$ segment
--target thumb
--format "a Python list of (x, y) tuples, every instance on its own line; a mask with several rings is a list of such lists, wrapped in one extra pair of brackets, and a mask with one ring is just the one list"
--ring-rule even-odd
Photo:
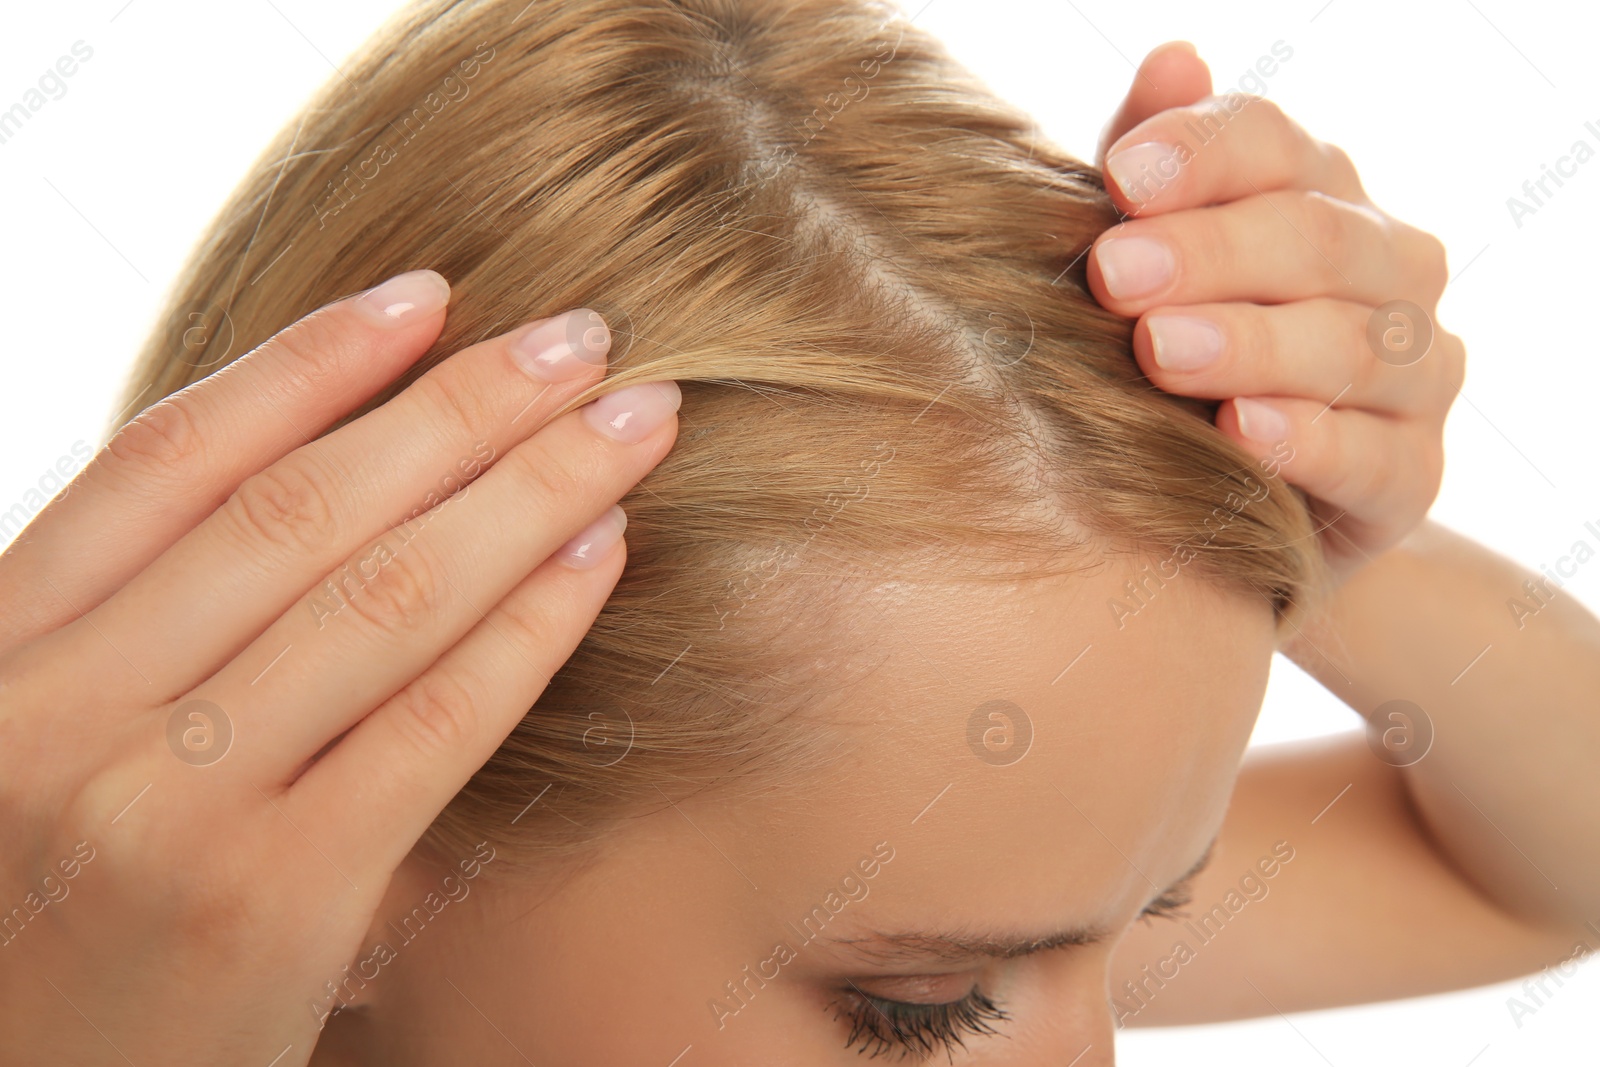
[(1108, 148), (1131, 129), (1148, 118), (1169, 108), (1189, 105), (1212, 94), (1212, 83), (1209, 69), (1189, 42), (1175, 41), (1156, 46), (1144, 59), (1128, 92), (1114, 116), (1102, 132), (1096, 151), (1096, 166), (1103, 166)]

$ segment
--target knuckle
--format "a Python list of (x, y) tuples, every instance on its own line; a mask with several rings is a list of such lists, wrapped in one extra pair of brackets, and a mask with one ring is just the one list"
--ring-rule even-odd
[(563, 502), (581, 500), (584, 495), (584, 479), (549, 448), (517, 448), (506, 457), (512, 461), (512, 472), (519, 481), (530, 486), (537, 499), (547, 504), (551, 501)]
[(498, 627), (505, 631), (505, 635), (515, 648), (538, 650), (548, 646), (553, 629), (548, 611), (549, 599), (522, 596), (508, 597), (500, 607)]
[(1347, 264), (1353, 241), (1351, 215), (1329, 196), (1310, 191), (1300, 198), (1301, 212), (1307, 238), (1321, 255), (1315, 258), (1331, 284), (1344, 280), (1337, 273), (1337, 264)]
[(244, 543), (251, 546), (267, 545), (297, 551), (308, 551), (331, 540), (335, 534), (337, 525), (336, 494), (330, 479), (317, 462), (302, 456), (287, 458), (245, 479), (223, 507)]
[(145, 409), (117, 431), (106, 445), (109, 455), (119, 463), (138, 468), (141, 472), (185, 467), (204, 452), (204, 445), (200, 422), (193, 400), (181, 393), (176, 393)]
[[(1380, 506), (1398, 504), (1415, 480), (1419, 466), (1426, 466), (1426, 459), (1415, 454), (1388, 456), (1374, 452), (1371, 439), (1359, 446), (1356, 441), (1351, 440), (1346, 463), (1354, 468), (1352, 475), (1358, 486), (1358, 495), (1354, 498), (1364, 503), (1370, 501)], [(1412, 442), (1406, 434), (1385, 430), (1393, 435), (1386, 443), (1389, 448), (1404, 448)], [(1357, 434), (1371, 431), (1356, 430)]]
[(1466, 366), (1465, 347), (1460, 338), (1453, 334), (1442, 331), (1438, 335), (1435, 343), (1440, 357), (1436, 362), (1439, 379), (1437, 390), (1439, 402), (1438, 407), (1441, 413), (1447, 412), (1464, 385)]
[(407, 391), (412, 394), (422, 410), (424, 418), (440, 428), (441, 439), (453, 440), (480, 434), (484, 427), (495, 425), (496, 419), (475, 397), (471, 390), (450, 388), (437, 374), (427, 374), (415, 381)]
[(1402, 464), (1384, 464), (1388, 468), (1378, 487), (1383, 495), (1373, 497), (1391, 509), (1423, 513), (1436, 496), (1443, 481), (1444, 453), (1440, 431), (1425, 427), (1419, 432), (1407, 432), (1396, 443), (1406, 450), (1406, 462)]
[(1401, 479), (1406, 476), (1404, 472), (1404, 464), (1378, 461), (1374, 463), (1370, 456), (1363, 460), (1354, 460), (1360, 466), (1359, 479), (1361, 485), (1360, 500), (1392, 501), (1397, 487)]
[(1293, 122), (1275, 101), (1258, 95), (1250, 95), (1245, 97), (1254, 119), (1265, 127), (1271, 137), (1280, 141), (1285, 139), (1296, 140), (1302, 135), (1297, 123)]
[(1433, 234), (1419, 231), (1419, 258), (1424, 290), (1432, 300), (1437, 300), (1443, 293), (1449, 281), (1448, 253), (1444, 243)]
[(1332, 172), (1344, 176), (1355, 176), (1356, 170), (1353, 161), (1346, 151), (1339, 146), (1331, 143), (1311, 140), (1311, 144), (1320, 156), (1325, 167)]
[(1250, 105), (1258, 109), (1258, 114), (1266, 121), (1278, 124), (1286, 130), (1298, 128), (1282, 109), (1275, 100), (1256, 94), (1239, 94), (1249, 101)]
[(1450, 380), (1452, 396), (1459, 391), (1464, 384), (1467, 366), (1467, 356), (1464, 342), (1457, 335), (1446, 333), (1447, 350), (1449, 354), (1449, 364), (1451, 371)]
[(1370, 506), (1379, 504), (1390, 499), (1395, 465), (1386, 463), (1362, 464), (1354, 454), (1354, 449), (1345, 444), (1336, 449), (1338, 492), (1339, 498), (1347, 508), (1354, 502), (1359, 501)]
[(1235, 372), (1257, 372), (1273, 369), (1281, 363), (1280, 353), (1288, 351), (1288, 347), (1279, 341), (1275, 327), (1268, 317), (1273, 312), (1252, 308), (1245, 308), (1238, 311), (1229, 327), (1234, 343), (1229, 345), (1232, 367)]
[(1234, 115), (1249, 109), (1264, 121), (1270, 122), (1274, 121), (1274, 113), (1281, 114), (1273, 103), (1262, 95), (1236, 91), (1231, 91), (1220, 95), (1220, 99), (1227, 110)]
[(1437, 495), (1442, 486), (1445, 464), (1443, 442), (1437, 436), (1431, 440), (1426, 453), (1426, 462), (1425, 466), (1426, 476), (1424, 487), (1428, 501), (1431, 502)]
[(260, 351), (267, 352), (293, 372), (309, 380), (318, 380), (337, 373), (342, 366), (361, 361), (364, 349), (359, 332), (350, 327), (350, 320), (337, 313), (337, 305), (320, 309), (289, 325), (262, 344)]
[[(1246, 122), (1253, 121), (1256, 110), (1272, 106), (1264, 97), (1239, 91), (1231, 91), (1210, 96), (1175, 112), (1176, 117), (1186, 118), (1181, 130), (1201, 132), (1201, 144), (1209, 144), (1215, 137), (1228, 138), (1231, 128), (1239, 124), (1234, 121), (1242, 115), (1247, 115)], [(1180, 130), (1172, 135), (1181, 140), (1185, 139)]]
[(420, 676), (393, 698), (394, 729), (421, 756), (434, 757), (456, 751), (471, 742), (476, 735), (479, 718), (471, 690), (460, 678), (442, 671), (431, 671)]
[(1430, 438), (1423, 451), (1420, 467), (1422, 482), (1421, 488), (1430, 500), (1435, 496), (1442, 485), (1444, 465), (1444, 454), (1442, 444), (1436, 435)]
[(447, 586), (440, 571), (417, 546), (412, 545), (410, 550), (391, 554), (375, 576), (355, 589), (347, 599), (352, 612), (380, 635), (391, 636), (417, 631), (438, 615), (445, 605)]
[(1383, 472), (1375, 467), (1387, 467), (1387, 464), (1363, 465), (1357, 462), (1347, 428), (1341, 422), (1333, 421), (1320, 443), (1319, 451), (1325, 478), (1329, 486), (1328, 496), (1348, 507), (1348, 502), (1355, 499), (1368, 500), (1375, 498)]
[(1242, 240), (1238, 228), (1217, 217), (1220, 213), (1212, 211), (1188, 212), (1195, 217), (1183, 221), (1181, 228), (1175, 222), (1163, 231), (1157, 231), (1176, 252), (1183, 276), (1222, 278), (1251, 277), (1253, 272), (1249, 272), (1251, 251)]
[(1380, 359), (1368, 335), (1372, 310), (1363, 305), (1347, 303), (1331, 298), (1322, 298), (1320, 302), (1327, 306), (1329, 318), (1337, 324), (1329, 331), (1338, 344), (1338, 353), (1343, 357), (1340, 362), (1348, 374), (1351, 389), (1359, 394), (1382, 389), (1388, 373), (1395, 369)]

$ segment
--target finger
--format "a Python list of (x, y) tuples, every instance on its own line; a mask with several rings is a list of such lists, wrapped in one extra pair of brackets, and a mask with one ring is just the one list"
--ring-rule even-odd
[(1408, 528), (1427, 508), (1437, 492), (1443, 470), (1443, 452), (1437, 425), (1427, 421), (1394, 419), (1362, 411), (1332, 408), (1311, 399), (1260, 396), (1229, 400), (1219, 407), (1216, 426), (1252, 454), (1273, 465), (1270, 469), (1323, 504), (1318, 513), (1343, 522)]
[(0, 624), (0, 647), (52, 629), (100, 604), (204, 518), (246, 478), (313, 437), (376, 393), (430, 348), (444, 325), (449, 284), (434, 271), (413, 271), (312, 313), (230, 364), (145, 409), (124, 426), (0, 559), (0, 601), (8, 605)]
[(587, 545), (586, 566), (578, 569), (562, 561), (562, 553), (542, 564), (421, 675), (360, 722), (291, 785), (285, 806), (293, 821), (319, 822), (357, 871), (391, 872), (450, 800), (491, 755), (542, 694), (548, 682), (581, 641), (622, 573), (627, 547), (619, 543), (626, 516), (618, 506), (568, 544), (572, 547)]
[(1088, 274), (1093, 293), (1104, 307), (1132, 318), (1157, 305), (1228, 301), (1272, 304), (1325, 296), (1375, 306), (1396, 299), (1409, 299), (1427, 308), (1435, 305), (1443, 280), (1435, 273), (1426, 235), (1391, 223), (1382, 214), (1313, 192), (1279, 191), (1222, 205), (1122, 223), (1097, 238), (1089, 259)]
[(1442, 351), (1427, 350), (1404, 364), (1378, 358), (1368, 336), (1374, 308), (1333, 299), (1321, 298), (1278, 305), (1222, 303), (1158, 307), (1141, 318), (1134, 329), (1134, 354), (1148, 377), (1163, 390), (1177, 394), (1216, 400), (1253, 395), (1291, 396), (1391, 415), (1412, 415), (1443, 410), (1448, 401), (1448, 361)]
[[(584, 309), (536, 322), (462, 350), (433, 368), (388, 403), (324, 437), (303, 446), (243, 482), (215, 513), (90, 615), (96, 630), (151, 683), (144, 692), (160, 701), (189, 690), (223, 666), (309, 589), (360, 547), (408, 516), (423, 512), (467, 485), (514, 445), (530, 436), (555, 409), (602, 377), (609, 337), (597, 314)], [(227, 597), (213, 594), (219, 581), (226, 581)]]
[(1122, 103), (1100, 136), (1096, 154), (1096, 166), (1102, 165), (1106, 157), (1107, 146), (1122, 137), (1127, 130), (1166, 109), (1194, 103), (1213, 92), (1209, 69), (1189, 42), (1175, 41), (1156, 46), (1143, 60)]
[(1108, 188), (1117, 207), (1126, 213), (1146, 216), (1230, 201), (1280, 189), (1316, 190), (1353, 203), (1367, 203), (1355, 166), (1341, 149), (1314, 139), (1270, 100), (1234, 92), (1161, 112), (1128, 131), (1110, 146), (1106, 164)]
[(247, 751), (237, 745), (239, 766), (255, 780), (284, 780), (310, 756), (420, 674), (559, 547), (621, 498), (672, 447), (680, 392), (674, 381), (633, 384), (561, 417), (512, 450), (479, 478), (468, 497), (443, 503), (409, 526), (379, 538), (270, 626), (250, 647), (192, 693), (221, 707), (236, 724), (237, 735), (256, 739)]

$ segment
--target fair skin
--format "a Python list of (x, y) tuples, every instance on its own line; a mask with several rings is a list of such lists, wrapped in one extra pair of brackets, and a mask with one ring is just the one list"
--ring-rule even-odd
[[(592, 620), (624, 565), (618, 532), (580, 534), (671, 448), (675, 389), (665, 382), (603, 410), (539, 425), (545, 413), (601, 375), (602, 343), (553, 384), (519, 370), (503, 337), (452, 356), (394, 402), (312, 445), (306, 439), (375, 392), (432, 344), (445, 319), (442, 300), (333, 305), (135, 421), (0, 559), (5, 903), (24, 901), (80, 840), (93, 843), (62, 902), (38, 910), (0, 951), (0, 1022), (22, 1056), (87, 1063), (208, 1062), (454, 1062), (643, 1062), (721, 1063), (858, 1061), (829, 1005), (853, 982), (879, 1001), (950, 1002), (975, 986), (1004, 1008), (1003, 1036), (969, 1036), (967, 1061), (1111, 1063), (1109, 997), (1170, 951), (1172, 930), (1129, 924), (1221, 834), (1193, 894), (1206, 907), (1284, 839), (1298, 850), (1272, 877), (1272, 893), (1141, 1007), (1133, 1022), (1188, 1021), (1416, 993), (1518, 973), (1566, 956), (1585, 916), (1600, 910), (1592, 818), (1594, 619), (1556, 604), (1460, 688), (1442, 665), (1470, 659), (1514, 569), (1419, 522), (1438, 485), (1440, 427), (1461, 375), (1460, 343), (1441, 331), (1436, 359), (1379, 368), (1349, 325), (1394, 295), (1432, 309), (1443, 281), (1437, 246), (1365, 204), (1345, 165), (1264, 104), (1253, 104), (1147, 203), (1098, 242), (1089, 267), (1097, 297), (1133, 318), (1139, 366), (1163, 389), (1225, 400), (1217, 425), (1263, 457), (1286, 439), (1295, 453), (1281, 474), (1313, 497), (1343, 589), (1324, 619), (1284, 647), (1364, 714), (1401, 692), (1426, 705), (1439, 734), (1428, 758), (1402, 770), (1347, 745), (1267, 754), (1238, 768), (1276, 636), (1262, 601), (1185, 575), (1124, 631), (1096, 608), (1130, 562), (1004, 593), (929, 584), (886, 625), (861, 625), (857, 645), (885, 659), (835, 710), (857, 743), (831, 776), (687, 797), (604, 838), (588, 867), (519, 886), (484, 878), (322, 1031), (306, 1003), (439, 879), (411, 846), (521, 716)], [(1106, 938), (989, 963), (902, 961), (899, 970), (808, 945), (723, 1026), (707, 1004), (881, 841), (895, 850), (826, 932), (1046, 935), (1089, 924)], [(497, 459), (378, 574), (370, 604), (308, 634), (300, 595), (415, 507), (483, 439)], [(1111, 131), (1110, 163), (1210, 89), (1199, 60), (1168, 48), (1154, 55)], [(1036, 725), (1034, 747), (1009, 767), (978, 759), (964, 732), (972, 708), (996, 697), (1015, 701)], [(213, 702), (233, 719), (239, 744), (203, 775), (171, 745), (167, 724), (193, 698)], [(1176, 372), (1156, 361), (1162, 307), (1216, 320), (1224, 345), (1210, 369)], [(1112, 292), (1117, 240), (1136, 228), (1170, 242), (1174, 276), (1136, 296)], [(1340, 271), (1256, 204), (1258, 188), (1336, 245)], [(1244, 398), (1287, 416), (1279, 441), (1251, 439)], [(1501, 708), (1532, 700), (1538, 726), (1506, 736)], [(549, 357), (585, 335), (566, 321), (541, 333)]]
[[(844, 639), (868, 667), (842, 696), (807, 711), (808, 725), (843, 739), (841, 758), (825, 771), (775, 785), (687, 797), (688, 787), (666, 785), (671, 800), (608, 836), (599, 859), (547, 882), (493, 884), (487, 874), (409, 945), (384, 925), (418, 904), (452, 867), (412, 856), (394, 882), (367, 944), (387, 938), (397, 955), (361, 993), (362, 1009), (329, 1025), (331, 1048), (372, 1040), (352, 1062), (365, 1064), (500, 1063), (666, 1063), (691, 1044), (683, 1063), (805, 1065), (860, 1063), (831, 1007), (850, 992), (915, 1003), (961, 1000), (975, 986), (1012, 1016), (989, 1038), (964, 1035), (970, 1056), (955, 1048), (955, 1063), (1020, 1064), (1111, 1062), (1112, 1028), (1102, 996), (1117, 937), (1149, 902), (1192, 867), (1222, 826), (1236, 767), (1260, 706), (1274, 634), (1270, 609), (1260, 599), (1181, 579), (1139, 627), (1120, 632), (1102, 605), (1136, 570), (1125, 561), (1088, 575), (996, 587), (934, 582), (901, 592), (891, 618), (866, 605)], [(836, 942), (911, 932), (1035, 943), (1076, 929), (1104, 932), (1098, 943), (1041, 949), (1006, 961), (905, 946), (894, 960)], [(1014, 764), (985, 762), (968, 745), (968, 715), (995, 697), (1015, 702), (1032, 723), (1032, 744)], [(893, 856), (807, 944), (785, 924), (799, 921), (884, 841)], [(724, 986), (769, 959), (780, 940), (796, 951), (776, 981), (748, 985), (743, 1009)]]
[[(1441, 425), (1465, 374), (1463, 343), (1432, 321), (1449, 274), (1439, 240), (1382, 212), (1368, 198), (1348, 157), (1337, 147), (1314, 139), (1267, 100), (1212, 96), (1209, 70), (1185, 45), (1167, 45), (1148, 56), (1101, 143), (1109, 193), (1127, 220), (1098, 237), (1089, 260), (1090, 284), (1105, 307), (1136, 319), (1135, 356), (1151, 382), (1172, 393), (1220, 401), (1216, 426), (1254, 456), (1267, 457), (1285, 440), (1295, 449), (1284, 476), (1311, 496), (1324, 553), (1337, 577), (1349, 576), (1420, 523), (1438, 490), (1443, 468)], [(1375, 312), (1401, 299), (1410, 302), (1433, 329), (1432, 346), (1377, 357), (1366, 332)], [(1218, 131), (1200, 144), (1194, 130)]]
[[(1442, 991), (1512, 977), (1565, 958), (1587, 932), (1580, 915), (1539, 915), (1545, 873), (1565, 887), (1568, 908), (1595, 898), (1595, 863), (1570, 843), (1594, 838), (1600, 790), (1568, 750), (1594, 751), (1600, 732), (1586, 717), (1586, 696), (1600, 689), (1600, 624), (1573, 605), (1526, 649), (1557, 668), (1533, 680), (1515, 662), (1494, 666), (1458, 695), (1442, 670), (1429, 688), (1412, 668), (1415, 625), (1426, 617), (1440, 667), (1480, 633), (1504, 632), (1495, 592), (1520, 579), (1517, 569), (1453, 534), (1431, 526), (1349, 584), (1328, 620), (1351, 641), (1340, 665), (1364, 691), (1388, 692), (1401, 681), (1433, 714), (1439, 746), (1411, 768), (1387, 766), (1357, 737), (1255, 750), (1234, 779), (1259, 703), (1275, 633), (1262, 602), (1192, 582), (1168, 587), (1136, 627), (1119, 630), (1099, 606), (1135, 569), (1125, 563), (1088, 576), (999, 590), (928, 584), (897, 608), (892, 629), (870, 608), (848, 641), (872, 647), (878, 667), (814, 717), (843, 727), (849, 753), (830, 772), (769, 789), (694, 796), (634, 819), (584, 868), (540, 882), (482, 880), (409, 944), (395, 928), (452, 867), (413, 854), (402, 867), (364, 944), (389, 943), (397, 954), (331, 1023), (322, 1062), (358, 1064), (498, 1063), (667, 1062), (690, 1046), (694, 1064), (860, 1062), (834, 1009), (852, 990), (914, 1006), (958, 1001), (976, 987), (1007, 1013), (994, 1035), (964, 1034), (949, 1063), (1109, 1065), (1114, 1026), (1212, 1021)], [(987, 935), (997, 944), (1099, 927), (1108, 938), (994, 959), (907, 948), (892, 961), (825, 942), (906, 933)], [(1016, 763), (985, 763), (968, 744), (968, 712), (998, 695), (1024, 709), (1033, 741)], [(1573, 812), (1500, 822), (1528, 855), (1515, 858), (1471, 810), (1417, 815), (1411, 797), (1432, 810), (1459, 780), (1503, 819), (1516, 819), (1531, 785), (1517, 764), (1543, 760), (1537, 803)], [(1233, 894), (1246, 900), (1198, 936), (1180, 923), (1133, 920), (1198, 861), (1216, 836), (1208, 863), (1191, 882), (1195, 922)], [(834, 917), (797, 933), (798, 924), (879, 841), (894, 855)], [(1544, 727), (1516, 726), (1521, 751), (1504, 752), (1506, 701), (1544, 710)], [(1471, 767), (1494, 725), (1505, 760), (1490, 774)], [(794, 950), (794, 961), (772, 967), (776, 942)]]

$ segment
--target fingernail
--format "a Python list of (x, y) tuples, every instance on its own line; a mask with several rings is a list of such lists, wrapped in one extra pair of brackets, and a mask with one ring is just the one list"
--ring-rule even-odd
[(1222, 336), (1220, 330), (1210, 321), (1194, 317), (1162, 315), (1147, 319), (1154, 361), (1160, 368), (1177, 371), (1196, 371), (1211, 366), (1222, 353)]
[(1132, 299), (1156, 292), (1170, 283), (1175, 271), (1175, 262), (1171, 253), (1163, 242), (1153, 238), (1135, 236), (1116, 238), (1106, 241), (1099, 246), (1096, 256), (1106, 288), (1113, 297), (1120, 299)]
[(1177, 149), (1173, 145), (1157, 142), (1146, 142), (1133, 145), (1118, 151), (1106, 160), (1106, 169), (1126, 197), (1136, 203), (1144, 203), (1174, 183), (1181, 173), (1181, 163)]
[(607, 556), (612, 548), (621, 538), (627, 524), (625, 509), (614, 504), (607, 512), (564, 545), (555, 555), (560, 562), (573, 569), (587, 569), (594, 566)]
[(401, 326), (443, 309), (448, 303), (451, 291), (448, 282), (437, 272), (430, 270), (417, 270), (395, 276), (360, 296), (356, 302), (373, 322), (388, 328)]
[(593, 428), (614, 439), (626, 443), (637, 443), (668, 420), (678, 409), (681, 402), (681, 391), (675, 381), (664, 381), (636, 384), (601, 397), (584, 407), (584, 416)]
[(1234, 402), (1236, 415), (1240, 431), (1247, 437), (1260, 442), (1276, 442), (1285, 440), (1288, 433), (1288, 422), (1285, 416), (1273, 406), (1254, 398), (1236, 398)]
[(546, 381), (568, 380), (605, 365), (610, 343), (609, 332), (599, 314), (589, 309), (580, 309), (559, 315), (529, 327), (509, 346), (513, 360), (525, 373)]

